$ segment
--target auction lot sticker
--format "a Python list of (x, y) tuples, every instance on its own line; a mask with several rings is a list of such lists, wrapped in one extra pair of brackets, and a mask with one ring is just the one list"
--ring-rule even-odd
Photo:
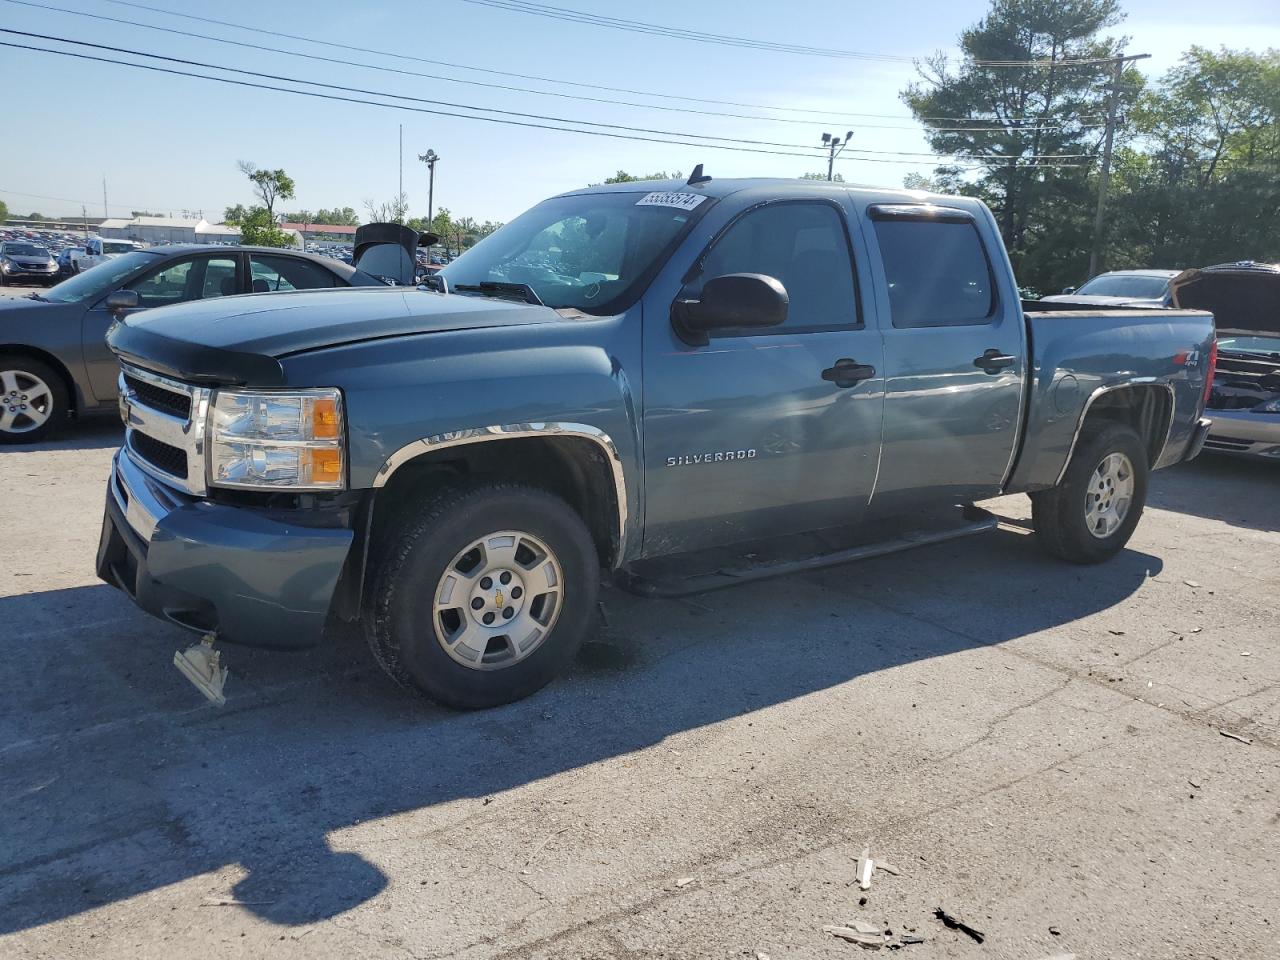
[(692, 210), (707, 198), (704, 195), (678, 192), (651, 192), (638, 201), (636, 205), (646, 205), (672, 207), (685, 210)]

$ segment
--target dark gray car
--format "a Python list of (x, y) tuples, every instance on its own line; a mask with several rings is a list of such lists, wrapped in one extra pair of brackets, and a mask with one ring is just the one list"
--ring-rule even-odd
[(49, 434), (68, 417), (116, 409), (118, 365), (104, 339), (114, 319), (140, 310), (204, 299), (250, 293), (382, 285), (376, 278), (332, 259), (277, 248), (213, 246), (168, 246), (130, 252), (61, 282), (46, 292), (19, 299), (0, 299), (0, 443), (33, 442)]
[(52, 256), (46, 248), (30, 241), (11, 240), (0, 243), (0, 287), (13, 283), (42, 283), (46, 285), (54, 283), (58, 278), (58, 267)]

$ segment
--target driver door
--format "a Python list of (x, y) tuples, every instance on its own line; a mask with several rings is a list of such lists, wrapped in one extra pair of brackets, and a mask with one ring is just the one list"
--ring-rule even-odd
[[(670, 325), (670, 302), (645, 305), (644, 411), (643, 424), (646, 503), (644, 553), (662, 555), (857, 523), (863, 516), (873, 491), (879, 454), (884, 391), (883, 356), (879, 332), (860, 307), (851, 240), (843, 207), (829, 200), (804, 200), (764, 203), (740, 212), (708, 246), (679, 296), (697, 296), (705, 280), (731, 273), (761, 273), (779, 279), (789, 295), (788, 315), (782, 326), (714, 331), (704, 346), (682, 341)], [(850, 366), (862, 367), (860, 378), (851, 382), (838, 372)]]

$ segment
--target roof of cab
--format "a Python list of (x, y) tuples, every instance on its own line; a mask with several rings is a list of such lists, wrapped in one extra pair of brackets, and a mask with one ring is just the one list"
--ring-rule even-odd
[(684, 192), (697, 193), (719, 199), (744, 190), (766, 188), (795, 195), (838, 195), (851, 194), (883, 202), (934, 202), (955, 207), (973, 208), (979, 203), (972, 198), (889, 187), (875, 187), (837, 182), (791, 178), (715, 178), (691, 186), (684, 178), (655, 181), (633, 181), (622, 183), (594, 185), (560, 194), (559, 197), (609, 192)]

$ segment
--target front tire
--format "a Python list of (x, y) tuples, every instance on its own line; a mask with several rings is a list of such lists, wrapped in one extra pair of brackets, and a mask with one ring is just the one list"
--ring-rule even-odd
[(593, 621), (599, 584), (599, 559), (585, 522), (565, 501), (541, 489), (510, 483), (480, 483), (452, 490), (428, 502), (404, 531), (386, 542), (372, 580), (371, 601), (365, 618), (367, 639), (378, 663), (395, 680), (455, 709), (480, 709), (512, 702), (536, 692), (570, 664)]
[(69, 404), (66, 386), (60, 374), (45, 363), (22, 355), (0, 354), (0, 444), (31, 443), (40, 441), (52, 435), (69, 414)]
[(1130, 427), (1112, 422), (1099, 421), (1085, 426), (1061, 483), (1053, 489), (1032, 494), (1033, 526), (1040, 543), (1050, 553), (1062, 559), (1079, 564), (1096, 564), (1111, 558), (1127, 544), (1143, 512), (1147, 495), (1149, 468), (1146, 450), (1139, 436)]

